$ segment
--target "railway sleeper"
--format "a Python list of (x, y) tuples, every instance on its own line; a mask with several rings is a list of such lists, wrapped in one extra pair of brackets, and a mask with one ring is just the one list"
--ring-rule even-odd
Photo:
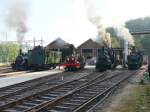
[(48, 97), (52, 99), (55, 99), (55, 97), (58, 97), (50, 94), (45, 94), (44, 97)]
[(37, 100), (38, 99), (34, 100), (32, 98), (32, 100), (25, 102), (27, 103), (31, 103), (35, 105), (37, 105), (41, 103), (41, 101)]
[(8, 94), (13, 94), (21, 90), (17, 90), (13, 91), (14, 90), (10, 91), (4, 91), (0, 93), (0, 99), (4, 97), (10, 95)]
[(60, 93), (65, 93), (71, 90), (66, 90), (60, 89), (62, 90), (55, 90)]
[(46, 96), (42, 96), (38, 98), (45, 100), (43, 99), (47, 100), (51, 100), (53, 98)]
[(7, 109), (7, 110), (2, 111), (4, 112), (21, 112), (21, 110), (11, 109)]
[(95, 92), (96, 91), (93, 91), (89, 90), (91, 91), (86, 90), (82, 93), (88, 94), (86, 93), (91, 94), (93, 94), (94, 95), (99, 93), (99, 91)]
[(80, 93), (82, 94), (77, 94), (78, 96), (91, 97), (96, 96), (93, 94), (88, 94)]
[(25, 102), (22, 104), (30, 107), (32, 107), (36, 105), (33, 103)]
[(74, 86), (70, 87), (65, 87), (58, 90), (68, 90), (69, 91), (70, 89), (71, 91)]
[[(57, 112), (57, 111), (60, 112), (71, 112), (72, 108), (71, 110), (71, 107), (58, 106), (53, 107), (52, 109), (48, 109), (52, 112)], [(52, 111), (52, 110), (53, 110), (54, 111)]]
[[(4, 95), (2, 94), (6, 95), (4, 94), (9, 94), (11, 92), (6, 91), (2, 91), (4, 92), (0, 93), (1, 94)], [(0, 95), (0, 96), (1, 96), (1, 95)]]
[(101, 90), (98, 88), (90, 88), (85, 90), (88, 91), (99, 92)]
[(22, 104), (24, 105), (25, 104), (26, 105), (27, 104), (35, 106), (39, 104), (39, 102), (35, 101), (30, 101), (32, 100), (28, 101), (27, 101)]
[[(73, 110), (78, 106), (85, 102), (87, 100), (83, 99), (85, 100), (81, 99), (75, 99), (77, 98), (70, 100), (69, 103), (72, 105), (65, 104), (65, 105), (62, 103), (58, 104), (58, 105), (53, 107), (52, 110), (59, 111), (67, 112), (71, 112)], [(72, 103), (70, 103), (70, 102), (71, 102)], [(49, 110), (49, 109), (48, 108), (48, 110)], [(51, 109), (50, 108), (50, 110), (51, 110)]]
[(16, 107), (4, 110), (3, 112), (23, 112), (23, 110), (28, 109), (28, 108), (21, 106), (20, 107), (18, 106)]
[(83, 99), (85, 100), (81, 99), (74, 98), (69, 101), (74, 102), (80, 104), (86, 101), (87, 100)]
[(55, 110), (59, 111), (63, 109), (63, 111), (67, 110), (71, 112), (71, 110), (73, 110), (76, 106), (80, 106), (78, 105), (73, 105), (75, 104), (69, 105), (67, 105), (61, 104), (56, 106), (52, 109), (57, 109)]
[(62, 110), (50, 109), (51, 110), (47, 110), (43, 112), (70, 112), (70, 110), (66, 111), (67, 110)]
[(65, 106), (74, 106), (72, 107), (76, 106), (79, 106), (81, 104), (75, 103), (65, 102), (61, 102), (63, 103), (60, 103), (60, 105)]
[[(11, 93), (14, 92), (14, 90), (12, 89), (6, 90), (5, 92)], [(15, 91), (16, 91), (16, 90)]]
[(18, 110), (23, 110), (21, 111), (26, 110), (29, 108), (29, 107), (25, 105), (18, 105), (20, 106), (16, 106), (15, 109)]
[(58, 96), (62, 93), (58, 92), (57, 93), (57, 89), (56, 91), (54, 90), (53, 90), (48, 93), (50, 94), (54, 94)]
[(75, 86), (73, 85), (67, 85), (63, 88), (67, 88), (65, 89), (69, 88), (73, 88)]
[[(53, 93), (49, 93), (45, 94), (48, 95), (52, 97), (56, 97), (60, 95), (60, 92), (59, 95), (57, 91), (57, 94)], [(45, 95), (44, 94), (44, 96), (45, 96)]]

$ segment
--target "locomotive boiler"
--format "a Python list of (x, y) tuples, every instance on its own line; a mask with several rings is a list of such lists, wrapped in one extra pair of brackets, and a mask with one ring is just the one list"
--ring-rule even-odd
[(132, 51), (131, 52), (127, 57), (127, 61), (128, 69), (131, 70), (139, 69), (142, 65), (143, 63), (143, 56), (142, 52), (138, 51), (136, 51), (135, 47), (132, 47)]
[(100, 49), (99, 50), (96, 62), (96, 71), (98, 71), (102, 72), (108, 70), (106, 69), (111, 69), (116, 67), (116, 54), (114, 50), (113, 49), (102, 47), (104, 48)]

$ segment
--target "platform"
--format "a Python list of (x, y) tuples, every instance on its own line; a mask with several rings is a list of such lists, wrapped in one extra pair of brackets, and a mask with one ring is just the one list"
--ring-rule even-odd
[(29, 73), (25, 73), (20, 75), (14, 75), (16, 76), (12, 75), (14, 76), (2, 77), (0, 79), (0, 88), (15, 84), (23, 82), (34, 79), (50, 75), (63, 72), (63, 70), (55, 69), (54, 70), (42, 71)]

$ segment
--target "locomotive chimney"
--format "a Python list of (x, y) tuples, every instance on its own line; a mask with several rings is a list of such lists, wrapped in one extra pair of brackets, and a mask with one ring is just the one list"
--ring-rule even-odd
[(124, 63), (125, 65), (127, 61), (128, 51), (128, 41), (126, 40), (124, 40)]
[(20, 47), (19, 54), (20, 55), (22, 55), (22, 49)]

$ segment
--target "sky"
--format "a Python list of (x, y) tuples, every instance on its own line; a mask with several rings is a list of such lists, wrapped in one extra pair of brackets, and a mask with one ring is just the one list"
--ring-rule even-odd
[[(86, 6), (86, 2), (84, 2), (89, 0), (21, 0), (26, 2), (27, 8), (27, 19), (26, 23), (27, 27), (27, 31), (25, 35), (25, 40), (31, 40), (34, 38), (37, 40), (43, 39), (44, 41), (44, 45), (46, 45), (55, 39), (59, 37), (60, 37), (66, 41), (77, 46), (84, 42), (85, 41), (90, 38), (95, 38), (97, 34), (97, 30), (95, 25), (94, 25), (88, 20)], [(100, 17), (101, 17), (101, 23), (104, 27), (113, 26), (123, 25), (125, 21), (141, 17), (150, 16), (150, 1), (148, 0), (91, 0), (92, 4), (93, 4), (95, 13)], [(0, 0), (0, 41), (5, 41), (7, 36), (7, 40), (17, 40), (16, 36), (15, 31), (7, 26), (5, 21), (5, 17), (8, 10), (11, 5), (12, 4), (18, 0)]]

